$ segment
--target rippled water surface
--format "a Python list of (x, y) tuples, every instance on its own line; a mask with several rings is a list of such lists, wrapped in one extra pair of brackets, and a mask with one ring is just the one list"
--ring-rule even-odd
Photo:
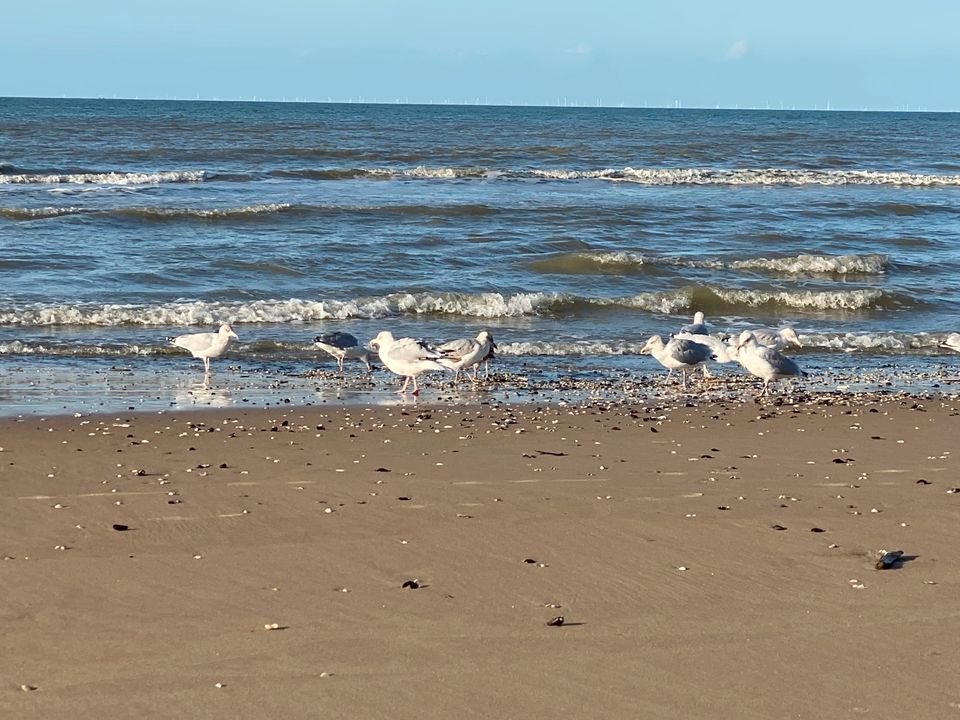
[(166, 345), (165, 337), (230, 320), (241, 339), (226, 362), (299, 373), (321, 364), (309, 341), (319, 332), (345, 329), (366, 340), (382, 329), (439, 340), (493, 330), (505, 369), (568, 367), (653, 370), (652, 359), (636, 355), (650, 333), (670, 333), (700, 309), (718, 332), (790, 323), (799, 331), (807, 363), (823, 368), (905, 362), (923, 369), (956, 361), (936, 344), (960, 325), (960, 116), (949, 114), (717, 111), (0, 99), (0, 373), (65, 370), (65, 377), (148, 360), (151, 370), (178, 372), (192, 362)]

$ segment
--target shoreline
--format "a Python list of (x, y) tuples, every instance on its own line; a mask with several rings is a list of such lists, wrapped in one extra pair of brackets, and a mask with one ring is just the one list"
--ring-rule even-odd
[[(0, 419), (0, 578), (6, 590), (0, 711), (12, 717), (93, 717), (135, 709), (140, 717), (245, 717), (253, 711), (308, 718), (321, 714), (349, 717), (583, 717), (741, 718), (882, 716), (940, 719), (957, 709), (953, 675), (960, 653), (951, 639), (960, 626), (953, 602), (960, 584), (960, 494), (956, 480), (960, 399), (821, 397), (791, 405), (728, 401), (672, 406), (656, 403), (368, 406), (210, 410)], [(890, 571), (873, 568), (878, 550), (904, 550), (904, 561)]]
[[(173, 367), (150, 361), (117, 365), (109, 361), (65, 367), (57, 363), (0, 363), (0, 418), (124, 412), (185, 411), (225, 408), (240, 409), (277, 406), (318, 407), (413, 404), (472, 405), (487, 402), (518, 404), (545, 402), (579, 403), (600, 400), (623, 402), (726, 402), (751, 399), (760, 389), (760, 382), (740, 370), (724, 365), (710, 367), (714, 378), (704, 381), (696, 375), (687, 393), (666, 379), (666, 372), (651, 358), (640, 360), (617, 358), (617, 365), (604, 365), (591, 358), (571, 357), (547, 365), (510, 359), (500, 362), (486, 382), (450, 384), (444, 375), (424, 374), (424, 390), (419, 399), (395, 394), (400, 379), (381, 368), (370, 376), (351, 367), (341, 376), (335, 369), (310, 363), (292, 367), (255, 364), (217, 367), (206, 384), (193, 365), (184, 363)], [(811, 376), (795, 384), (795, 393), (784, 389), (785, 383), (775, 385), (773, 399), (794, 395), (799, 399), (866, 395), (879, 397), (904, 393), (924, 398), (956, 396), (960, 391), (960, 374), (950, 355), (944, 361), (921, 364), (891, 363), (828, 367), (802, 356), (799, 360)]]

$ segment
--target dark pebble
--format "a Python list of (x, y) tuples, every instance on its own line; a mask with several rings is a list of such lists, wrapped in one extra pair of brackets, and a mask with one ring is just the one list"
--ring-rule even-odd
[(772, 529), (779, 531), (784, 531), (788, 529), (786, 527), (779, 524), (773, 524), (775, 525), (771, 525)]
[(822, 528), (816, 527), (812, 527), (810, 531), (816, 533), (820, 533), (827, 532)]
[(121, 532), (129, 530), (129, 526), (125, 524), (113, 524), (112, 529), (116, 531)]
[(548, 626), (554, 626), (558, 627), (563, 625), (565, 621), (564, 616), (558, 616), (546, 622)]
[(421, 584), (416, 580), (407, 580), (402, 584), (402, 588), (407, 589), (405, 588), (414, 589), (419, 589)]

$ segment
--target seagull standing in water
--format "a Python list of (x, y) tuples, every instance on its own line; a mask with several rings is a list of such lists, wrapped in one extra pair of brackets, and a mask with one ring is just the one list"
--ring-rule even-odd
[(709, 360), (713, 353), (710, 347), (697, 341), (673, 338), (665, 344), (660, 335), (654, 335), (649, 339), (641, 350), (641, 354), (650, 354), (662, 365), (670, 371), (668, 378), (674, 369), (680, 369), (682, 374), (682, 388), (686, 391), (686, 372)]
[(339, 371), (343, 374), (344, 361), (350, 359), (362, 360), (366, 365), (368, 372), (372, 372), (373, 368), (370, 358), (372, 353), (369, 349), (360, 345), (358, 339), (351, 334), (338, 331), (317, 336), (314, 340), (314, 344), (332, 356), (337, 359)]
[(479, 333), (475, 339), (464, 338), (453, 340), (438, 346), (436, 350), (444, 357), (439, 361), (454, 372), (454, 383), (459, 379), (460, 371), (474, 367), (473, 380), (477, 381), (478, 365), (493, 354), (497, 347), (493, 339), (492, 334), (485, 330)]
[(708, 335), (709, 331), (705, 322), (704, 312), (698, 311), (694, 314), (693, 322), (682, 326), (680, 332), (693, 335)]
[(426, 371), (448, 369), (438, 361), (444, 356), (424, 342), (410, 338), (395, 339), (391, 332), (383, 330), (369, 344), (370, 348), (376, 351), (384, 365), (392, 372), (405, 378), (403, 386), (397, 392), (401, 394), (405, 393), (410, 380), (413, 380), (413, 396), (420, 395), (416, 377)]
[(172, 345), (188, 351), (195, 357), (203, 360), (206, 376), (210, 371), (210, 359), (218, 357), (224, 353), (231, 339), (240, 339), (228, 324), (222, 323), (217, 333), (194, 333), (168, 338)]
[(764, 381), (763, 388), (757, 398), (767, 395), (770, 383), (784, 378), (807, 375), (793, 360), (783, 355), (774, 348), (764, 346), (759, 344), (755, 335), (749, 331), (743, 331), (739, 337), (737, 347), (737, 358), (741, 364), (748, 372)]

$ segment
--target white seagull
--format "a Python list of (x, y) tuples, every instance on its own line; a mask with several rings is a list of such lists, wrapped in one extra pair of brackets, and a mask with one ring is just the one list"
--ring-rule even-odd
[(703, 312), (697, 311), (694, 316), (692, 324), (683, 325), (680, 330), (680, 333), (685, 333), (695, 335), (708, 335), (709, 333), (707, 326), (705, 322), (705, 317)]
[(368, 372), (372, 372), (371, 356), (373, 353), (367, 348), (360, 345), (358, 339), (351, 334), (338, 331), (316, 336), (313, 343), (336, 359), (341, 373), (343, 372), (344, 361), (350, 359), (362, 360), (366, 365)]
[(938, 344), (939, 347), (957, 352), (960, 352), (960, 333), (955, 333), (950, 334), (945, 341)]
[(404, 383), (398, 393), (405, 393), (409, 380), (413, 380), (413, 395), (418, 395), (419, 391), (416, 376), (426, 371), (448, 369), (438, 361), (443, 356), (425, 342), (410, 338), (395, 339), (391, 332), (383, 330), (369, 344), (370, 348), (376, 351), (384, 365), (391, 371), (405, 378)]
[(764, 381), (763, 388), (757, 398), (767, 395), (770, 383), (784, 378), (807, 375), (793, 360), (783, 355), (775, 349), (758, 344), (755, 334), (749, 331), (743, 331), (739, 337), (737, 348), (737, 359), (748, 372)]
[(239, 339), (232, 329), (228, 324), (222, 323), (217, 333), (194, 333), (168, 338), (172, 345), (189, 351), (195, 357), (203, 360), (206, 374), (210, 373), (210, 359), (218, 357), (224, 353), (231, 339)]
[(494, 341), (492, 334), (485, 330), (479, 333), (475, 339), (463, 338), (450, 341), (440, 345), (435, 349), (444, 357), (439, 361), (454, 372), (454, 383), (459, 379), (460, 371), (474, 367), (473, 380), (477, 381), (478, 365), (492, 355), (497, 347)]
[(686, 374), (688, 369), (692, 369), (706, 362), (713, 354), (710, 347), (697, 341), (673, 338), (665, 344), (660, 335), (654, 335), (649, 339), (641, 350), (641, 354), (650, 354), (662, 365), (670, 371), (668, 378), (674, 369), (680, 369), (682, 374), (682, 388), (686, 391)]

